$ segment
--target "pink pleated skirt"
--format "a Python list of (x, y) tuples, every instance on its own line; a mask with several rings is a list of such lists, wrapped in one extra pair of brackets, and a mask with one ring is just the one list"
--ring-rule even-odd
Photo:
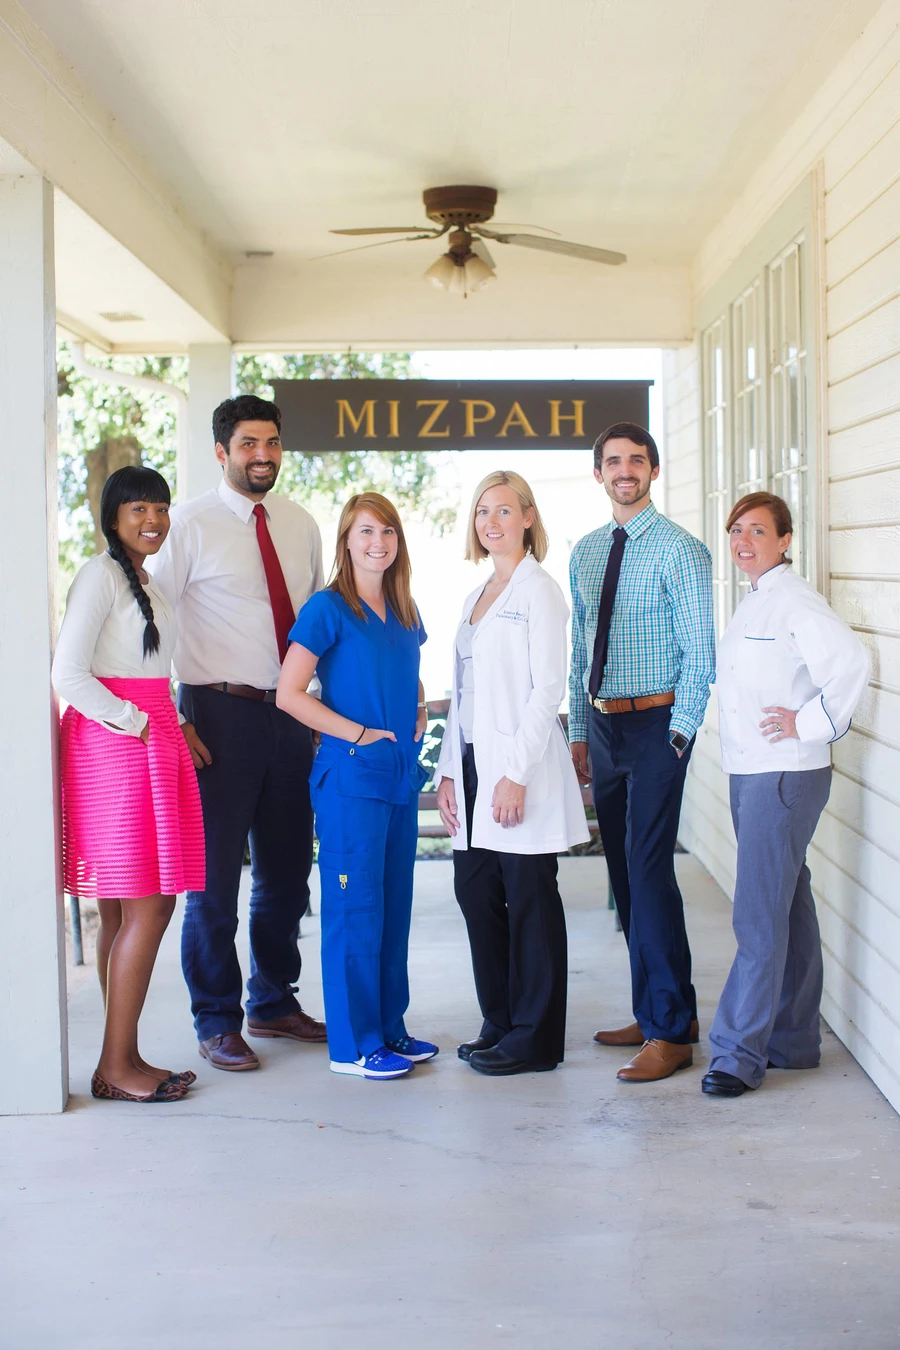
[(195, 768), (182, 733), (166, 679), (101, 678), (102, 684), (149, 715), (149, 744), (131, 735), (117, 734), (69, 707), (61, 722), (64, 885), (67, 893), (86, 899), (139, 897), (205, 889), (205, 862), (203, 821)]

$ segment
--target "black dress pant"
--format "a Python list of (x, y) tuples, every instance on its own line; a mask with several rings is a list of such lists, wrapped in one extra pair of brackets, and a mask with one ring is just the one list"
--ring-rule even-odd
[[(483, 1018), (482, 1035), (494, 1039), (513, 1058), (528, 1063), (557, 1065), (564, 1057), (567, 981), (567, 939), (564, 913), (557, 883), (557, 854), (523, 855), (471, 847), (453, 852), (455, 893), (467, 925), (477, 995)], [(470, 842), (478, 774), (473, 749), (468, 745), (463, 764), (467, 829)]]
[(643, 711), (607, 715), (591, 709), (589, 724), (589, 745), (593, 778), (593, 798), (614, 897), (629, 951), (631, 969), (633, 1013), (644, 1036), (688, 1045), (691, 1021), (696, 1017), (696, 995), (691, 980), (691, 954), (685, 926), (683, 903), (674, 868), (674, 856), (685, 778), (694, 740), (680, 758), (669, 742), (670, 706), (662, 706)]

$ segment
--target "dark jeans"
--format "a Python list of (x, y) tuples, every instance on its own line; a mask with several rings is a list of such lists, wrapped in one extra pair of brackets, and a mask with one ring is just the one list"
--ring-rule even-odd
[(238, 895), (244, 851), (249, 836), (252, 877), (249, 921), (251, 966), (247, 989), (247, 1015), (266, 1022), (287, 1015), (299, 1006), (294, 997), (301, 967), (298, 943), (300, 919), (308, 906), (313, 830), (308, 781), (312, 758), (311, 732), (273, 704), (248, 700), (202, 687), (181, 685), (178, 704), (210, 752), (213, 762), (198, 772), (206, 838), (206, 890), (188, 893), (182, 936), (182, 963), (199, 1040), (241, 1029), (243, 979), (235, 947)]
[(614, 897), (629, 951), (634, 1015), (645, 1037), (687, 1045), (691, 1020), (696, 1017), (696, 997), (691, 980), (691, 955), (684, 922), (683, 903), (674, 870), (674, 854), (684, 783), (693, 740), (680, 759), (668, 739), (671, 707), (665, 706), (638, 712), (606, 715), (591, 709), (589, 725), (589, 747), (593, 776), (592, 792)]
[[(466, 921), (471, 948), (476, 991), (483, 1018), (481, 1034), (496, 1040), (505, 1052), (526, 1063), (557, 1065), (564, 1057), (567, 985), (567, 939), (564, 913), (557, 883), (558, 864), (556, 854), (522, 855), (471, 847), (453, 852), (456, 897)], [(468, 746), (463, 765), (467, 829), (471, 840), (473, 806), (478, 786), (474, 752)]]

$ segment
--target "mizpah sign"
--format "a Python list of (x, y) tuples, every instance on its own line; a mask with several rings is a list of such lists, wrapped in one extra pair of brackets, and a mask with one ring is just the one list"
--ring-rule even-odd
[(283, 412), (283, 444), (287, 451), (312, 454), (341, 450), (504, 449), (590, 448), (597, 436), (613, 422), (632, 421), (647, 426), (649, 381), (536, 381), (328, 380), (275, 380), (275, 400)]

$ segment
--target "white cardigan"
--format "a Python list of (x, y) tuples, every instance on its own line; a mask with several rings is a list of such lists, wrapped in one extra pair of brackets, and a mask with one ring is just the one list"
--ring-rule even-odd
[[(589, 839), (583, 804), (567, 741), (557, 714), (567, 683), (567, 622), (570, 611), (560, 588), (529, 553), (518, 566), (510, 582), (479, 623), (473, 637), (474, 703), (473, 735), (479, 783), (473, 815), (472, 845), (504, 853), (535, 854), (558, 852)], [(454, 640), (453, 679), (448, 719), (435, 779), (454, 779), (460, 827), (452, 842), (455, 850), (468, 848), (462, 770), (463, 746), (458, 717), (461, 671)], [(505, 829), (492, 818), (491, 801), (495, 784), (504, 776), (527, 787), (523, 822)], [(467, 623), (483, 589), (481, 585), (466, 599), (461, 623)]]

